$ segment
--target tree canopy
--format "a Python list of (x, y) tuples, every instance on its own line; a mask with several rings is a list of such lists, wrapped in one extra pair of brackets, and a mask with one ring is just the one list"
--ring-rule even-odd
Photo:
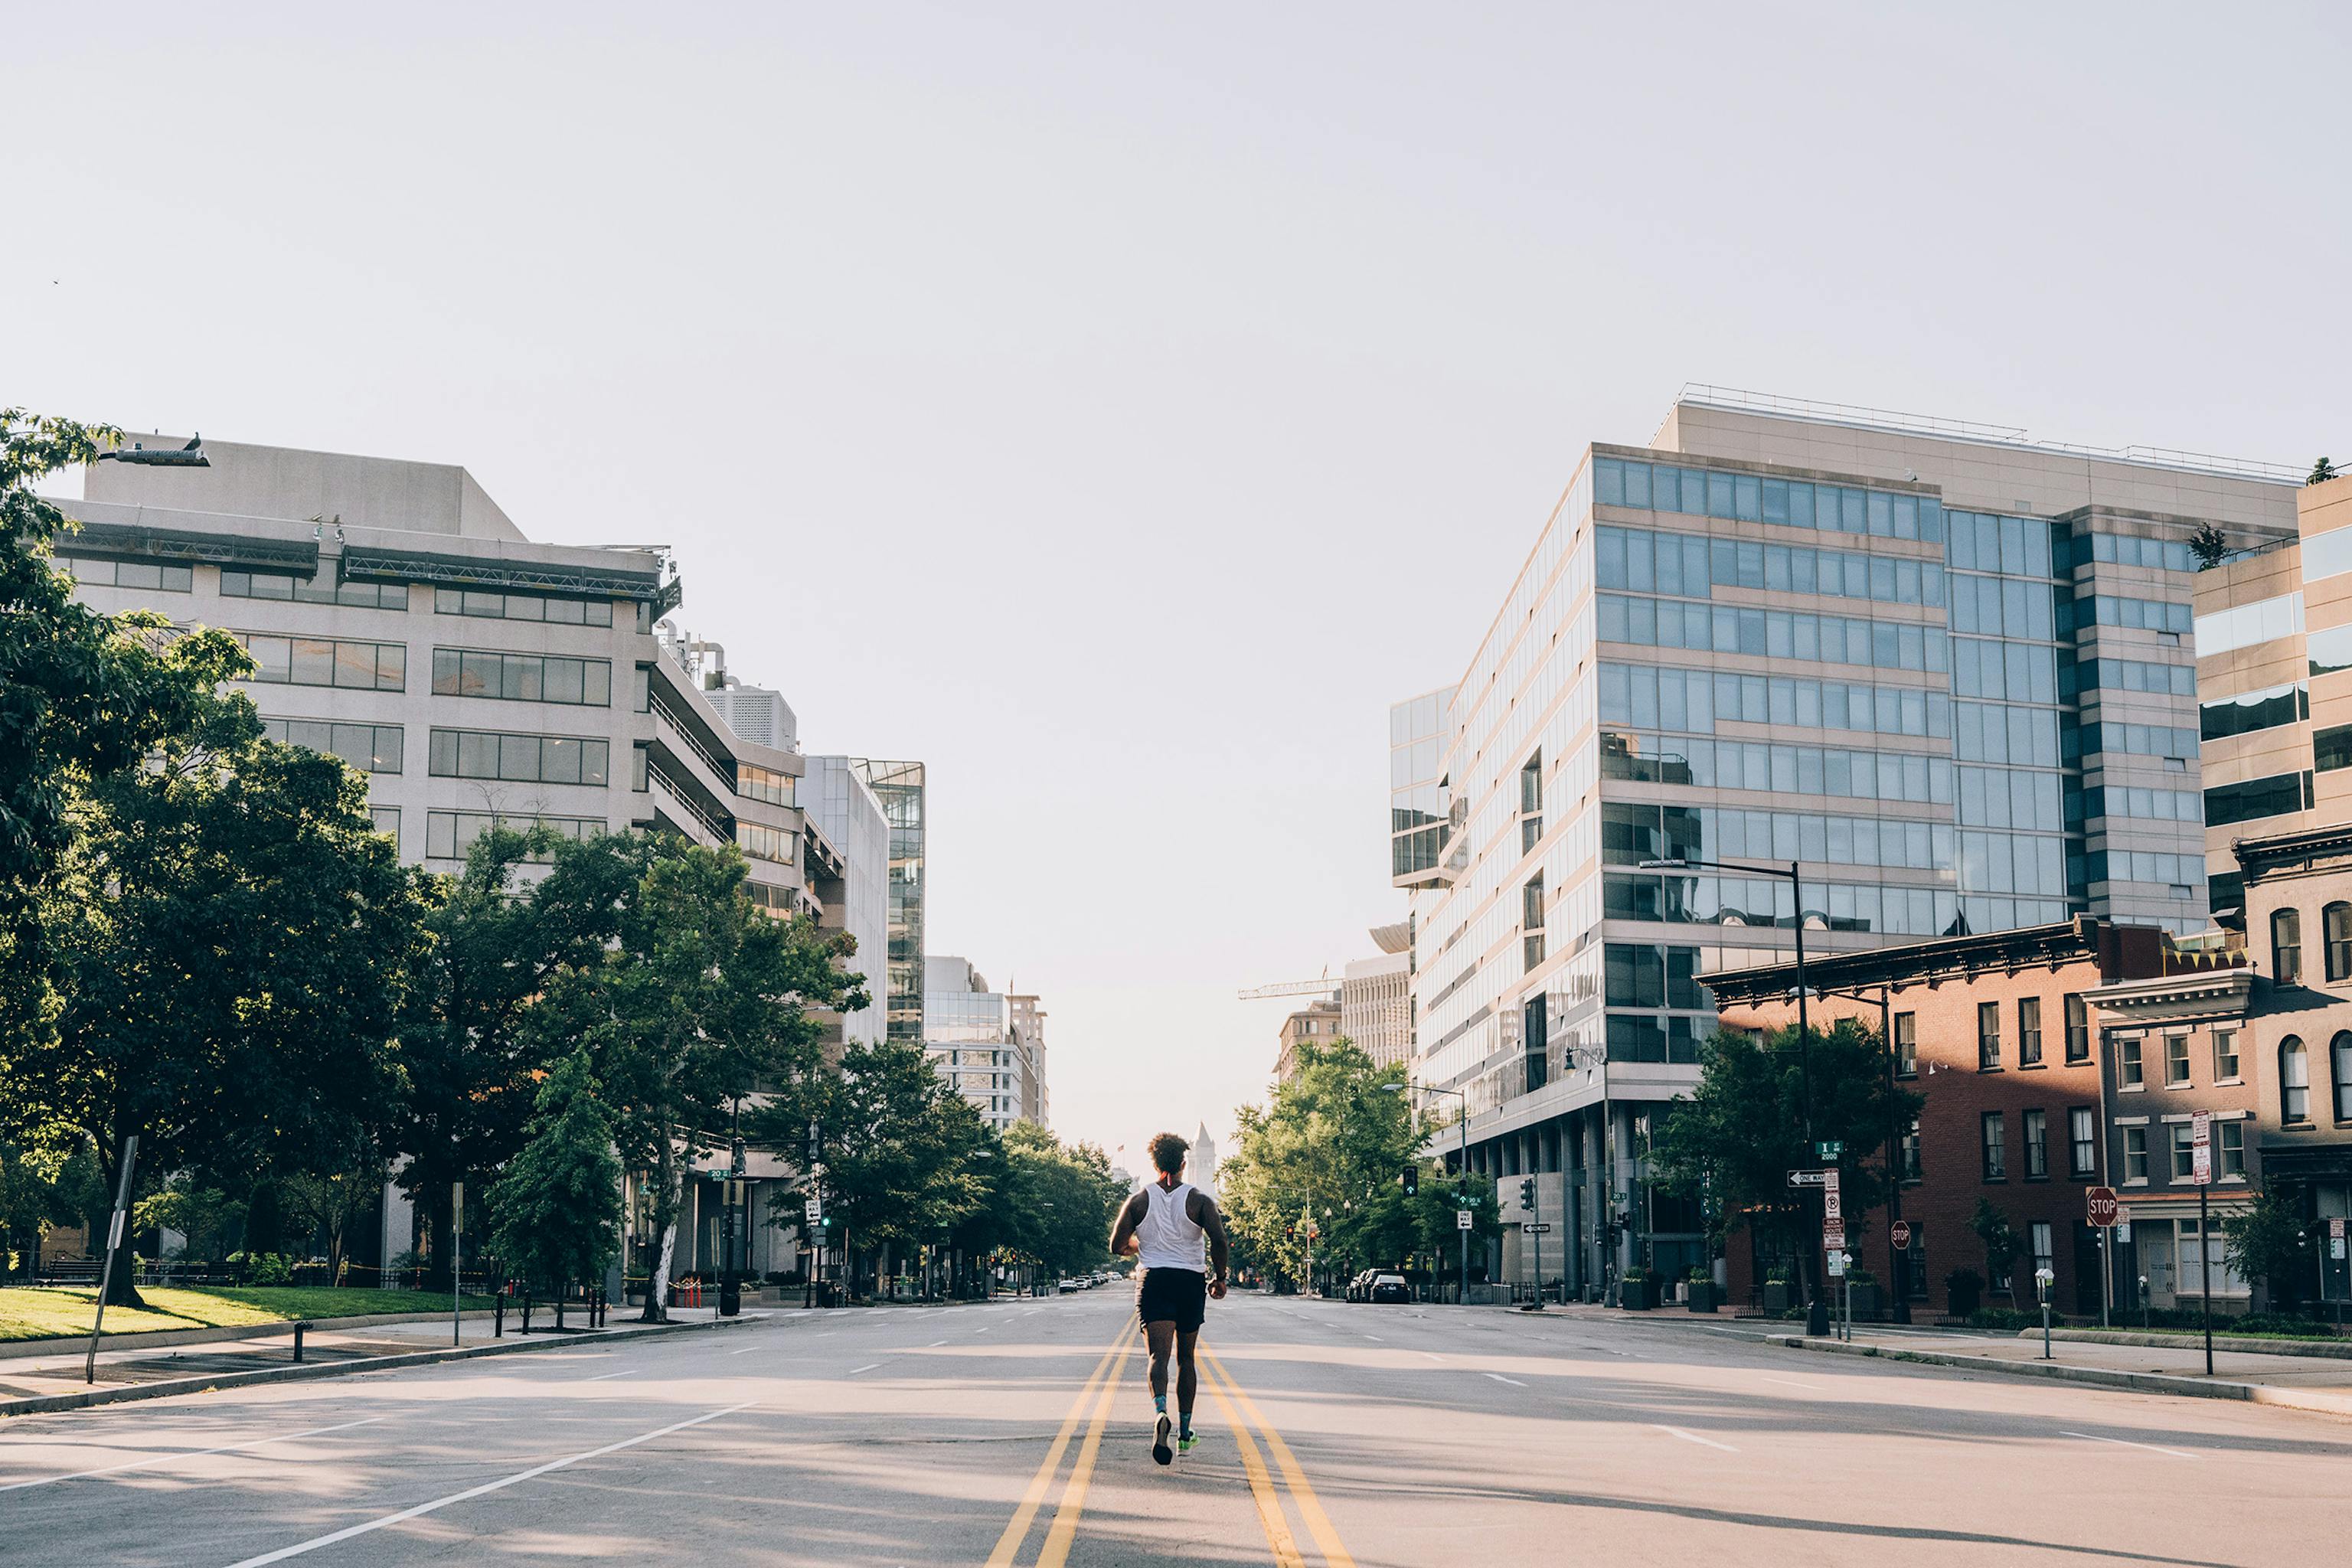
[(556, 1063), (539, 1089), (525, 1145), (505, 1167), (489, 1194), (494, 1253), (502, 1264), (537, 1290), (556, 1294), (570, 1285), (598, 1280), (619, 1251), (620, 1167), (609, 1119), (599, 1100), (586, 1053), (582, 1050)]

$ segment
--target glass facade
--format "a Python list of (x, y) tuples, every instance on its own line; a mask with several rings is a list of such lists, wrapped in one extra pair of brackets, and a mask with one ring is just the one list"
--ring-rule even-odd
[(853, 759), (851, 767), (879, 802), (889, 827), (889, 880), (887, 1036), (890, 1038), (919, 1042), (925, 1039), (924, 924), (926, 767), (922, 763)]

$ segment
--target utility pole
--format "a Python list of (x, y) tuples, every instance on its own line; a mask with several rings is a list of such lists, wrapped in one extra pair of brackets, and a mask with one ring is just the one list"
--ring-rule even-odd
[(102, 1266), (92, 1334), (85, 1363), (85, 1383), (95, 1383), (95, 1357), (102, 1331), (102, 1321), (116, 1256), (122, 1247), (127, 1206), (139, 1139), (135, 1134), (125, 1137), (122, 1149), (117, 1194), (111, 1214), (106, 1254)]
[(453, 1347), (462, 1346), (461, 1311), (462, 1308), (462, 1228), (465, 1184), (460, 1180), (452, 1184), (452, 1201), (451, 1253), (453, 1296), (452, 1310)]

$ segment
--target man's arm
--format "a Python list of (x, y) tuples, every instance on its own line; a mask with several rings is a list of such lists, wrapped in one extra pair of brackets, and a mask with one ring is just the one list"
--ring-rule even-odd
[(1209, 1237), (1212, 1268), (1210, 1293), (1213, 1298), (1222, 1299), (1225, 1293), (1229, 1267), (1229, 1239), (1221, 1211), (1213, 1198), (1196, 1189), (1193, 1194), (1198, 1203), (1192, 1216)]
[(1139, 1192), (1132, 1194), (1121, 1207), (1115, 1220), (1109, 1247), (1114, 1256), (1124, 1256), (1137, 1253), (1139, 1246), (1135, 1233), (1143, 1215), (1144, 1194)]

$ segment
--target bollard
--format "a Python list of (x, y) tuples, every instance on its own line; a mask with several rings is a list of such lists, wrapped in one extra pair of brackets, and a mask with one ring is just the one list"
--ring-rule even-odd
[(293, 1342), (293, 1363), (299, 1363), (303, 1362), (304, 1341), (306, 1331), (310, 1326), (307, 1321), (297, 1321), (293, 1326), (294, 1338)]
[(494, 1338), (502, 1338), (507, 1300), (507, 1294), (503, 1289), (494, 1295)]

